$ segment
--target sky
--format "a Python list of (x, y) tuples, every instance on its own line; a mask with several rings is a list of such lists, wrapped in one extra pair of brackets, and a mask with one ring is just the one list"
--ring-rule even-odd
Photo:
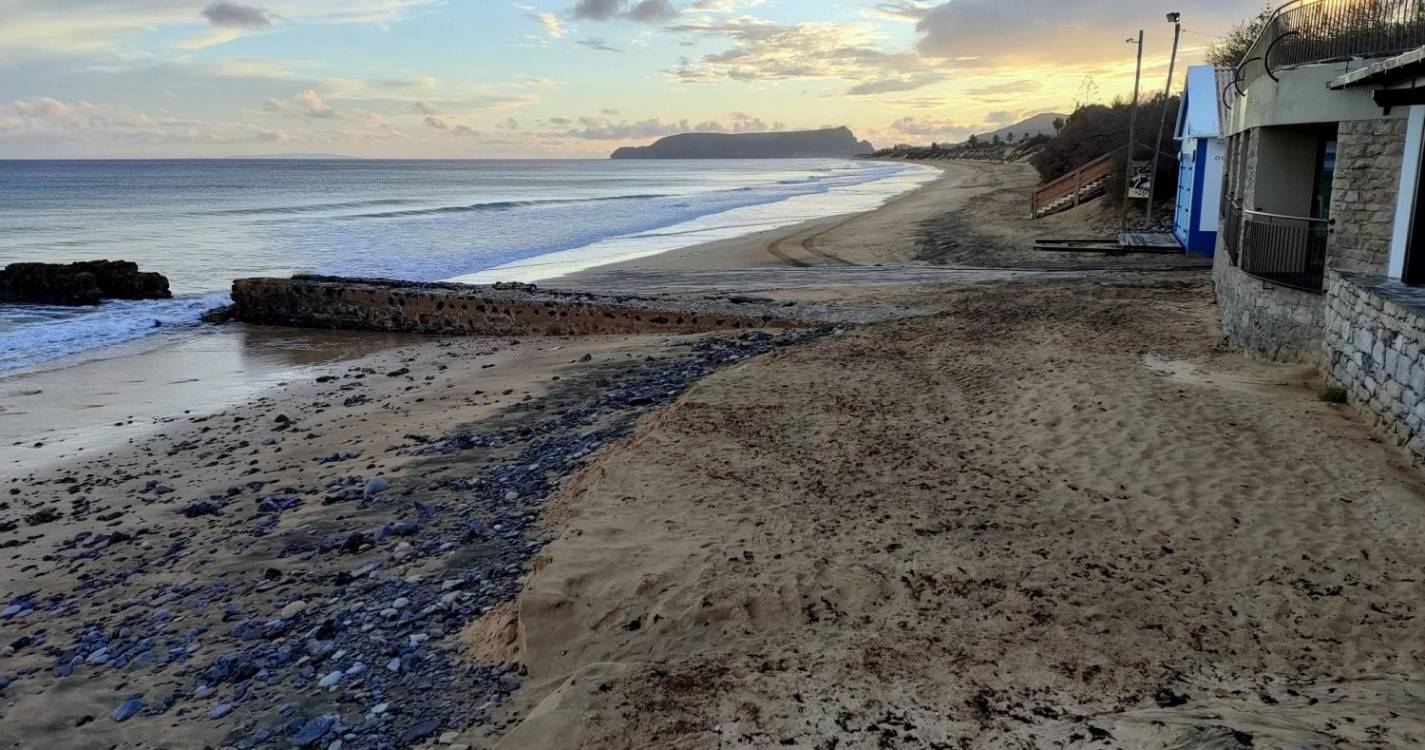
[(877, 145), (957, 141), (1047, 111), (1069, 112), (1079, 103), (1105, 102), (1132, 92), (1135, 46), (1125, 41), (1145, 29), (1144, 87), (1159, 92), (1165, 85), (1173, 31), (1164, 13), (1179, 10), (1185, 19), (1180, 65), (1198, 63), (1211, 40), (1263, 7), (1258, 0), (510, 0), (0, 0), (0, 158), (210, 157), (302, 153), (399, 158), (524, 158), (603, 157), (621, 145), (640, 145), (679, 131), (744, 132), (847, 126)]

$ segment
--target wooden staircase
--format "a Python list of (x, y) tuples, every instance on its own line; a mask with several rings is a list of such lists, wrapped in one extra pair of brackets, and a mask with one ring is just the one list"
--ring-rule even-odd
[(1036, 219), (1075, 207), (1104, 193), (1113, 177), (1113, 153), (1109, 153), (1039, 188), (1033, 195), (1031, 201), (1032, 217)]

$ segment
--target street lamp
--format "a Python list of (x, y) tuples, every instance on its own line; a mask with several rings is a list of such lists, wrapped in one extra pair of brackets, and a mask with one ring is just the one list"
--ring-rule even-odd
[(1175, 74), (1175, 66), (1181, 33), (1181, 12), (1171, 12), (1166, 14), (1167, 22), (1174, 24), (1174, 38), (1160, 124), (1157, 137), (1154, 143), (1154, 156), (1152, 170), (1149, 175), (1149, 192), (1145, 214), (1145, 231), (1151, 226), (1153, 201), (1156, 184), (1157, 171), (1161, 154), (1161, 144), (1167, 120), (1168, 110), (1168, 101), (1171, 96), (1173, 82)]
[(1124, 43), (1137, 45), (1137, 59), (1132, 107), (1130, 111), (1130, 126), (1126, 148), (1124, 193), (1121, 202), (1120, 233), (1127, 232), (1129, 195), (1131, 190), (1133, 176), (1136, 132), (1136, 123), (1139, 101), (1144, 35), (1144, 31), (1140, 30), (1136, 38), (1127, 38)]

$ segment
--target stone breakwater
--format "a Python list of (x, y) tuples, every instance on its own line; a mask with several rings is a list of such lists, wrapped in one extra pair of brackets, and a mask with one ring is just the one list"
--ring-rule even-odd
[(503, 285), (489, 286), (313, 276), (297, 276), (289, 279), (251, 278), (233, 282), (234, 317), (245, 322), (268, 325), (437, 334), (505, 336), (534, 335), (582, 335), (648, 333), (685, 334), (734, 329), (802, 327), (807, 324), (790, 318), (783, 307), (768, 303), (739, 304), (541, 290), (531, 285)]
[(0, 270), (0, 303), (19, 303), (76, 306), (98, 305), (104, 299), (167, 299), (172, 296), (167, 278), (157, 273), (139, 271), (137, 264), (129, 261), (94, 260), (65, 264), (37, 263), (13, 263)]
[[(823, 329), (772, 334), (755, 331), (682, 343), (653, 357), (589, 367), (542, 397), (512, 405), (503, 415), (445, 436), (410, 435), (390, 450), (419, 459), (391, 477), (363, 472), (361, 451), (318, 457), (323, 466), (351, 467), (320, 483), (276, 485), (249, 477), (210, 497), (189, 497), (165, 485), (166, 476), (150, 477), (132, 501), (159, 509), (154, 521), (136, 524), (126, 512), (94, 513), (81, 503), (69, 508), (68, 519), (93, 528), (75, 533), (44, 561), (55, 570), (83, 571), (72, 589), (18, 592), (0, 606), (0, 634), (4, 635), (0, 699), (7, 703), (40, 692), (61, 703), (86, 739), (110, 744), (177, 730), (195, 747), (201, 738), (221, 738), (221, 745), (238, 749), (303, 747), (330, 750), (389, 750), (411, 747), (489, 719), (489, 710), (521, 682), (517, 666), (475, 666), (462, 659), (459, 634), (471, 621), (517, 595), (532, 557), (548, 540), (537, 518), (550, 494), (602, 447), (631, 433), (640, 417), (675, 398), (717, 368), (819, 336)], [(302, 417), (266, 417), (279, 434), (301, 435)], [(193, 439), (172, 448), (203, 462), (205, 445)], [(121, 689), (77, 697), (110, 676), (121, 678)], [(211, 573), (195, 577), (177, 572), (200, 559)], [(210, 450), (233, 451), (217, 427)], [(355, 370), (332, 380), (358, 384), (368, 374)], [(231, 551), (231, 561), (209, 557), (219, 545)]]

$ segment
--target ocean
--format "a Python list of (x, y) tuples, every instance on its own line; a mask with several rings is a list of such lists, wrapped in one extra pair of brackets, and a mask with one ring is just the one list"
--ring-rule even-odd
[(868, 210), (935, 177), (936, 170), (917, 165), (815, 159), (698, 161), (527, 160), (513, 161), (266, 160), (0, 161), (0, 265), (21, 261), (65, 262), (101, 258), (130, 260), (169, 277), (176, 298), (162, 301), (112, 301), (95, 308), (0, 305), (0, 373), (154, 335), (194, 327), (203, 312), (224, 303), (233, 278), (311, 273), (434, 281), (539, 281), (582, 269), (837, 214)]

